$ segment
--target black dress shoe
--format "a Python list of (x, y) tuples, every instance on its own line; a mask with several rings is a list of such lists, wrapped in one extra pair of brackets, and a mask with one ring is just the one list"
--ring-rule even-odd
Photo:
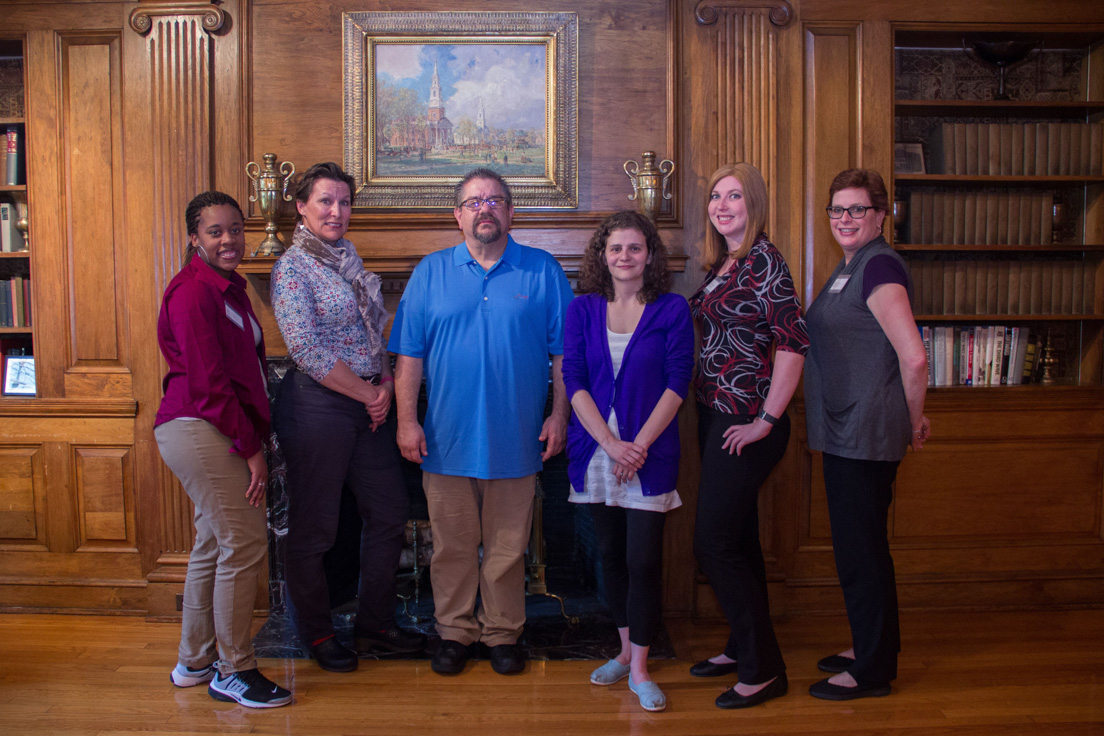
[(461, 673), (469, 657), (469, 647), (452, 640), (442, 640), (431, 660), (431, 667), (434, 672), (444, 675), (451, 675)]
[(782, 674), (765, 687), (753, 694), (748, 696), (741, 695), (731, 688), (718, 696), (715, 702), (718, 707), (724, 709), (732, 709), (747, 708), (755, 706), (774, 698), (780, 697), (786, 694), (788, 690), (788, 681), (786, 675)]
[(728, 675), (737, 672), (738, 666), (736, 662), (728, 663), (714, 663), (706, 659), (691, 666), (689, 672), (691, 676), (705, 678), (718, 677)]
[(523, 671), (525, 667), (526, 657), (524, 653), (517, 644), (502, 644), (490, 647), (490, 659), (493, 670), (497, 673), (503, 675), (517, 674)]
[(818, 669), (822, 671), (835, 674), (844, 672), (854, 665), (855, 659), (846, 657), (839, 655), (833, 655), (820, 659), (817, 664)]
[(310, 653), (322, 669), (335, 672), (350, 672), (356, 670), (358, 665), (358, 659), (356, 653), (346, 647), (333, 636), (318, 644), (310, 646)]
[(374, 653), (382, 651), (397, 653), (406, 653), (419, 652), (425, 650), (427, 639), (425, 635), (417, 632), (409, 632), (393, 625), (381, 631), (370, 631), (356, 630), (354, 634), (355, 649), (359, 653)]
[(891, 689), (889, 682), (875, 683), (850, 687), (835, 685), (824, 679), (810, 686), (809, 694), (815, 697), (828, 700), (841, 701), (867, 697), (878, 697), (890, 695)]

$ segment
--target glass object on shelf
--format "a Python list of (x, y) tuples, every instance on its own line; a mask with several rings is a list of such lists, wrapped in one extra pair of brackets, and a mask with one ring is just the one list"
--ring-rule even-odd
[(998, 41), (986, 41), (978, 39), (971, 40), (963, 38), (963, 50), (968, 54), (972, 51), (977, 58), (987, 64), (997, 67), (999, 76), (998, 89), (993, 98), (995, 100), (1011, 100), (1006, 90), (1005, 79), (1007, 68), (1026, 60), (1032, 51), (1043, 46), (1039, 41), (1032, 41), (1009, 39)]

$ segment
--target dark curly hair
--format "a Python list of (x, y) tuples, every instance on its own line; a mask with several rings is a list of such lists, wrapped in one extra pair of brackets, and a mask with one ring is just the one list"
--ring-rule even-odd
[(294, 197), (296, 201), (305, 203), (309, 200), (316, 182), (322, 179), (327, 179), (344, 183), (348, 186), (351, 198), (356, 192), (355, 179), (341, 168), (336, 162), (322, 162), (314, 165), (295, 178)]
[[(189, 236), (198, 234), (198, 226), (201, 213), (208, 207), (226, 205), (235, 207), (244, 222), (245, 216), (239, 204), (232, 196), (220, 191), (211, 190), (196, 195), (188, 204), (185, 211), (186, 231)], [(190, 238), (183, 257), (182, 266), (187, 266), (196, 253), (196, 248), (192, 246)]]
[(605, 257), (605, 250), (608, 238), (614, 230), (625, 229), (638, 231), (644, 236), (650, 260), (643, 273), (644, 284), (637, 297), (644, 304), (654, 302), (658, 296), (670, 290), (671, 275), (668, 267), (667, 250), (654, 224), (645, 216), (629, 209), (610, 214), (594, 232), (585, 250), (579, 272), (578, 288), (580, 293), (599, 293), (610, 302), (615, 298), (613, 282)]

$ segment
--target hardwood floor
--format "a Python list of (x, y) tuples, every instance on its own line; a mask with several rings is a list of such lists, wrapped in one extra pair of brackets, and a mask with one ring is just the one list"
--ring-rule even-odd
[(904, 613), (904, 648), (893, 696), (840, 704), (808, 697), (806, 688), (820, 677), (815, 660), (844, 646), (848, 635), (842, 617), (802, 617), (778, 622), (777, 632), (787, 658), (790, 694), (748, 711), (720, 711), (712, 701), (730, 681), (691, 679), (687, 664), (720, 650), (722, 628), (674, 621), (667, 625), (680, 659), (655, 661), (652, 672), (671, 702), (666, 712), (651, 715), (641, 710), (623, 682), (606, 689), (588, 685), (587, 676), (597, 662), (535, 662), (519, 677), (500, 677), (482, 660), (452, 679), (433, 675), (427, 662), (363, 662), (356, 674), (328, 674), (307, 660), (263, 660), (261, 671), (294, 691), (292, 706), (262, 712), (212, 700), (203, 687), (176, 689), (167, 678), (175, 659), (179, 626), (126, 618), (0, 614), (0, 734), (128, 736), (212, 733), (335, 735), (345, 734), (510, 736), (528, 734), (654, 734), (700, 736), (715, 734), (1104, 734), (1104, 610), (1019, 613)]

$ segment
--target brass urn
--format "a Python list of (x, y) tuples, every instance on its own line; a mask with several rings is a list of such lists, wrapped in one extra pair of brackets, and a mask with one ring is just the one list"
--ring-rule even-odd
[(642, 166), (634, 160), (626, 161), (623, 167), (633, 186), (633, 194), (627, 198), (636, 201), (638, 211), (647, 217), (654, 223), (657, 219), (662, 199), (669, 200), (673, 197), (669, 190), (670, 178), (675, 169), (675, 164), (669, 159), (662, 160), (657, 168), (655, 164), (656, 155), (655, 151), (644, 151), (642, 155)]
[(249, 202), (258, 202), (260, 211), (266, 222), (266, 237), (252, 255), (270, 256), (281, 254), (286, 248), (278, 236), (279, 228), (277, 223), (281, 201), (291, 201), (293, 197), (286, 193), (291, 176), (295, 173), (294, 165), (288, 161), (283, 162), (277, 170), (276, 165), (276, 153), (263, 153), (264, 170), (255, 162), (249, 162), (246, 167), (246, 173), (252, 181), (253, 193), (249, 198)]

